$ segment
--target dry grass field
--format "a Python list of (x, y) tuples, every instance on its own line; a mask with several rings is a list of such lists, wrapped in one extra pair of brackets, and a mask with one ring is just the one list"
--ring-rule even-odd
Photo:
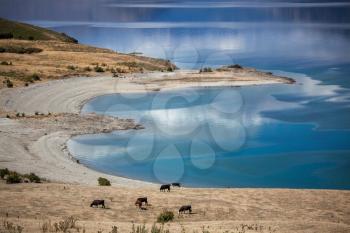
[[(132, 225), (138, 226), (145, 224), (150, 233), (151, 226), (157, 221), (157, 216), (164, 210), (174, 211), (175, 217), (173, 221), (165, 224), (164, 228), (168, 229), (172, 232), (324, 232), (350, 232), (350, 192), (346, 191), (322, 190), (255, 189), (204, 189), (174, 188), (169, 192), (159, 192), (159, 188), (125, 188), (75, 185), (51, 183), (35, 184), (7, 184), (0, 182), (0, 219), (24, 226), (24, 232), (43, 232), (43, 225), (53, 224), (71, 216), (77, 219), (76, 225), (80, 232), (107, 232), (111, 232), (112, 226), (118, 227), (119, 232), (132, 232)], [(147, 196), (150, 205), (146, 206), (147, 210), (140, 210), (134, 204), (137, 197)], [(193, 213), (178, 215), (177, 211), (181, 205), (192, 204)], [(106, 203), (106, 208), (90, 208), (90, 202), (95, 199), (104, 199)], [(70, 231), (77, 232), (77, 228)]]

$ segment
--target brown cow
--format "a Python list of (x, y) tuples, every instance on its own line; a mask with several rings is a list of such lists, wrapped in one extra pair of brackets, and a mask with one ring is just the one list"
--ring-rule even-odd
[(163, 184), (165, 185), (161, 185), (160, 190), (160, 191), (164, 191), (165, 193), (165, 190), (169, 190), (167, 191), (170, 192), (170, 186), (172, 185), (168, 184)]
[(105, 209), (105, 204), (104, 200), (94, 200), (90, 205), (90, 207), (97, 206), (95, 207), (99, 207), (99, 205), (101, 205), (103, 209), (104, 207)]
[(144, 202), (146, 206), (147, 205), (148, 205), (147, 197), (140, 197), (139, 199), (138, 197), (135, 203), (135, 205), (139, 207), (140, 209), (142, 205)]
[(190, 214), (192, 211), (191, 205), (183, 205), (185, 206), (181, 206), (179, 210), (179, 215), (181, 213), (185, 213), (185, 211), (188, 211)]

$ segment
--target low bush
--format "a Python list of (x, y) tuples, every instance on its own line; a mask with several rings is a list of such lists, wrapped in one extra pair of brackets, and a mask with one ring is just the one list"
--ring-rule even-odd
[(9, 39), (13, 38), (13, 34), (11, 33), (0, 33), (0, 39)]
[(151, 229), (151, 233), (169, 233), (171, 232), (167, 229), (164, 229), (164, 225), (162, 223), (159, 227), (155, 224), (154, 223)]
[(67, 68), (67, 69), (71, 70), (75, 70), (76, 68), (76, 67), (72, 65), (68, 65)]
[(40, 183), (41, 181), (40, 177), (38, 176), (34, 173), (32, 173), (24, 175), (24, 177), (29, 179), (30, 181), (31, 182), (36, 183)]
[(168, 222), (173, 220), (174, 218), (174, 213), (170, 211), (163, 211), (157, 218), (157, 222), (162, 223)]
[[(8, 221), (3, 220), (2, 227), (0, 227), (0, 232), (3, 233), (22, 233), (24, 229), (25, 228), (21, 226)], [(1, 230), (4, 229), (4, 231)]]
[(213, 72), (212, 68), (208, 67), (203, 67), (205, 68), (200, 69), (200, 72)]
[(26, 54), (39, 53), (43, 51), (42, 49), (38, 48), (29, 47), (13, 46), (6, 46), (4, 47), (0, 47), (0, 53), (11, 53)]
[(99, 177), (98, 180), (99, 185), (102, 186), (111, 186), (111, 184), (109, 180), (105, 178), (101, 177)]
[(84, 71), (91, 72), (93, 70), (88, 66), (84, 68)]
[(103, 68), (99, 66), (95, 66), (94, 68), (95, 72), (104, 72), (104, 69)]
[(6, 181), (7, 184), (12, 184), (19, 183), (21, 182), (21, 178), (19, 174), (15, 172), (9, 172), (11, 173), (7, 176)]
[(228, 68), (233, 68), (240, 69), (244, 68), (242, 66), (238, 64), (233, 64), (235, 65), (229, 65)]
[(30, 76), (34, 81), (38, 81), (41, 80), (40, 76), (37, 74), (35, 73)]
[(0, 175), (1, 179), (5, 179), (4, 178), (7, 174), (8, 176), (10, 172), (7, 168), (3, 169), (0, 169)]
[(145, 225), (139, 225), (135, 227), (135, 226), (133, 223), (131, 233), (148, 233), (148, 231)]
[(7, 79), (5, 81), (7, 87), (9, 88), (13, 88), (14, 85), (13, 84), (11, 80)]
[(0, 64), (1, 65), (12, 65), (12, 62), (2, 61)]

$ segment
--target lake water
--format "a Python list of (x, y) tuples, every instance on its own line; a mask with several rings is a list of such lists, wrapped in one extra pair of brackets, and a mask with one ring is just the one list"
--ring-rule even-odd
[(126, 53), (139, 52), (151, 56), (169, 59), (181, 68), (194, 69), (206, 66), (216, 67), (227, 64), (237, 63), (289, 76), (297, 80), (295, 85), (274, 85), (232, 88), (191, 89), (166, 92), (128, 95), (112, 95), (97, 97), (84, 106), (83, 113), (89, 112), (134, 118), (145, 126), (144, 130), (116, 132), (109, 134), (79, 136), (69, 141), (69, 149), (84, 164), (99, 171), (143, 180), (163, 183), (178, 181), (188, 186), (213, 187), (270, 187), (350, 189), (350, 4), (346, 1), (306, 1), (302, 3), (293, 1), (119, 1), (79, 0), (75, 1), (33, 0), (29, 1), (11, 0), (1, 0), (0, 16), (31, 23), (64, 32), (77, 38), (80, 42), (108, 48)]

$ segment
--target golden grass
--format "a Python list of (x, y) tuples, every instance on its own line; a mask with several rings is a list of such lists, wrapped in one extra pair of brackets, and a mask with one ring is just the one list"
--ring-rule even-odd
[[(80, 226), (85, 226), (86, 232), (96, 232), (99, 228), (108, 233), (113, 225), (126, 230), (121, 232), (130, 232), (132, 223), (139, 224), (145, 223), (149, 228), (156, 220), (158, 215), (165, 210), (173, 211), (175, 215), (173, 222), (165, 225), (174, 232), (181, 232), (181, 228), (185, 228), (187, 233), (197, 229), (200, 233), (203, 226), (210, 232), (238, 232), (242, 225), (257, 226), (264, 229), (260, 231), (240, 231), (244, 232), (311, 232), (348, 232), (350, 221), (350, 192), (346, 191), (318, 190), (259, 189), (201, 189), (175, 188), (169, 193), (161, 193), (158, 188), (142, 188), (138, 189), (110, 187), (93, 187), (77, 185), (59, 184), (52, 183), (7, 185), (0, 181), (0, 217), (20, 223), (32, 232), (36, 232), (41, 224), (48, 221), (59, 221), (69, 216), (76, 218)], [(141, 196), (147, 196), (150, 204), (146, 210), (140, 210), (134, 205), (135, 199)], [(192, 204), (193, 214), (177, 215), (178, 208), (185, 204)], [(95, 199), (104, 199), (106, 203), (106, 208), (90, 208), (90, 202)]]
[(0, 40), (0, 47), (4, 47), (8, 46), (37, 48), (44, 49), (39, 53), (26, 54), (6, 53), (0, 53), (0, 62), (4, 61), (13, 63), (10, 65), (0, 65), (0, 89), (7, 85), (2, 81), (9, 79), (14, 83), (14, 87), (18, 86), (22, 86), (26, 83), (31, 84), (30, 76), (34, 74), (38, 75), (42, 81), (74, 76), (95, 76), (102, 73), (97, 73), (93, 70), (97, 65), (105, 71), (104, 74), (119, 73), (142, 72), (148, 70), (166, 70), (173, 66), (170, 62), (163, 60), (131, 55), (122, 54), (106, 49), (102, 49), (85, 45), (55, 41), (29, 41), (21, 40), (7, 39), (5, 40)]

